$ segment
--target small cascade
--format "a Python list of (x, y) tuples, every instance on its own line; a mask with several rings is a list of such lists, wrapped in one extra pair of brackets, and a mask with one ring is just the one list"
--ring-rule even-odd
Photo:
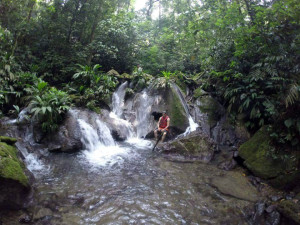
[(112, 100), (112, 104), (113, 108), (111, 113), (109, 115), (113, 122), (118, 128), (122, 134), (125, 134), (127, 139), (133, 137), (134, 135), (132, 124), (122, 118), (123, 114), (124, 101), (125, 95), (125, 91), (128, 84), (127, 80), (126, 82), (122, 83), (118, 88), (113, 94)]
[(147, 134), (151, 129), (151, 127), (149, 127), (151, 123), (150, 121), (151, 119), (151, 107), (153, 104), (154, 101), (147, 93), (145, 89), (139, 97), (138, 101), (139, 105), (136, 110), (136, 117), (137, 115), (136, 121), (137, 133), (137, 137), (142, 138), (140, 137), (145, 137)]
[(115, 113), (111, 112), (109, 115), (112, 120), (112, 121), (116, 126), (120, 132), (122, 134), (126, 136), (126, 139), (130, 138), (134, 136), (134, 132), (133, 127), (131, 123), (125, 120), (118, 117)]
[(98, 127), (96, 129), (91, 125), (82, 119), (78, 119), (79, 126), (81, 127), (82, 136), (81, 140), (86, 150), (83, 152), (86, 157), (86, 159), (96, 166), (112, 165), (123, 160), (124, 155), (128, 152), (128, 149), (117, 146), (114, 141), (110, 133), (109, 129), (103, 121), (97, 120), (96, 122)]
[(174, 89), (178, 95), (179, 98), (185, 110), (187, 117), (188, 115), (189, 122), (189, 126), (184, 133), (183, 136), (185, 136), (191, 132), (196, 130), (199, 126), (193, 119), (189, 112), (188, 106), (182, 93), (178, 86), (175, 84), (173, 83), (171, 84)]
[(82, 119), (78, 119), (78, 122), (81, 128), (82, 136), (81, 142), (82, 142), (86, 150), (93, 150), (101, 148), (101, 147), (105, 145), (101, 142), (100, 142), (97, 131), (91, 125), (87, 123), (83, 120)]
[(43, 162), (40, 159), (39, 160), (37, 155), (33, 153), (29, 153), (26, 148), (21, 143), (17, 142), (15, 145), (22, 154), (25, 160), (24, 161), (26, 165), (27, 169), (35, 175), (37, 175), (37, 173), (42, 173), (46, 172), (49, 168), (47, 168)]
[(104, 144), (106, 146), (114, 146), (115, 144), (115, 142), (108, 127), (107, 127), (105, 123), (99, 120), (96, 121), (96, 122), (98, 126), (98, 134), (100, 142)]
[(125, 82), (119, 86), (117, 90), (113, 93), (112, 100), (113, 113), (117, 115), (119, 117), (121, 117), (123, 113), (124, 102), (125, 94), (128, 83), (127, 81)]

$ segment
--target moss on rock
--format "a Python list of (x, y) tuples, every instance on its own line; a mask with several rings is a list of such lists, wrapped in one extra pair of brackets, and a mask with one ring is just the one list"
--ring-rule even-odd
[(168, 103), (168, 114), (170, 117), (170, 125), (178, 128), (184, 131), (189, 125), (189, 121), (186, 114), (185, 110), (181, 102), (174, 89), (172, 87), (170, 91), (168, 91), (167, 101)]
[(207, 95), (208, 95), (208, 93), (204, 91), (200, 86), (199, 88), (195, 89), (194, 94), (194, 98), (196, 98), (196, 99), (202, 96)]
[(214, 127), (220, 119), (225, 113), (223, 108), (218, 101), (217, 101), (211, 96), (206, 92), (199, 88), (195, 91), (194, 97), (197, 97), (198, 103), (197, 105), (202, 113), (206, 113), (208, 117), (208, 124), (212, 127)]
[(210, 139), (205, 135), (202, 133), (195, 131), (194, 131), (187, 136), (180, 139), (177, 139), (173, 141), (169, 142), (163, 144), (158, 146), (158, 149), (165, 153), (176, 153), (181, 154), (187, 156), (191, 156), (195, 157), (201, 161), (204, 162), (208, 162), (213, 158), (215, 146), (211, 139)]
[(19, 160), (17, 156), (17, 152), (16, 148), (3, 142), (0, 142), (0, 177), (2, 178), (14, 180), (27, 187), (29, 186), (29, 181), (27, 177), (24, 172), (24, 164)]
[(297, 180), (299, 177), (298, 167), (299, 157), (294, 153), (286, 154), (288, 153), (280, 152), (276, 153), (276, 157), (272, 156), (272, 153), (274, 153), (274, 147), (270, 144), (271, 142), (270, 137), (267, 131), (266, 127), (263, 127), (249, 140), (239, 147), (239, 156), (245, 160), (244, 165), (257, 176), (265, 179), (269, 180), (272, 185), (279, 188), (283, 188), (288, 187), (294, 183), (295, 179)]
[(0, 136), (0, 142), (4, 142), (10, 145), (12, 145), (16, 143), (17, 141), (17, 139), (15, 138), (4, 136)]
[(300, 202), (298, 201), (288, 200), (284, 200), (279, 203), (278, 208), (277, 208), (280, 213), (285, 217), (293, 221), (298, 224), (300, 224)]

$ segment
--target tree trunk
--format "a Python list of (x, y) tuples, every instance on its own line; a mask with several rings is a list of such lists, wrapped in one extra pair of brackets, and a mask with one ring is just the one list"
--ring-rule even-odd
[(36, 2), (37, 1), (33, 0), (29, 3), (29, 10), (30, 8), (27, 18), (27, 22), (29, 22), (31, 18), (33, 9)]
[(70, 24), (67, 37), (67, 43), (71, 43), (70, 42), (73, 26), (75, 22), (76, 18), (78, 14), (78, 12), (80, 0), (77, 0), (74, 13), (73, 12), (72, 18), (70, 22)]
[[(98, 23), (100, 18), (101, 12), (101, 3), (100, 3), (97, 8), (96, 11), (95, 19), (94, 20), (92, 26), (91, 32), (89, 38), (89, 42), (88, 44), (92, 43), (95, 37), (95, 34)], [(93, 53), (94, 52), (90, 51), (89, 55), (88, 55), (86, 63), (88, 64), (86, 65), (90, 65), (93, 55)]]
[(251, 24), (255, 23), (254, 22), (254, 14), (252, 9), (251, 8), (251, 2), (247, 0), (244, 0), (248, 14), (249, 15)]

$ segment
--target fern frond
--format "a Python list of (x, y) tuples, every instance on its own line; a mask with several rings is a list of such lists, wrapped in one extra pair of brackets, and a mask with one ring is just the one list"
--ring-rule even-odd
[(285, 100), (286, 107), (290, 106), (288, 105), (293, 105), (299, 98), (300, 86), (295, 83), (291, 85), (286, 97)]

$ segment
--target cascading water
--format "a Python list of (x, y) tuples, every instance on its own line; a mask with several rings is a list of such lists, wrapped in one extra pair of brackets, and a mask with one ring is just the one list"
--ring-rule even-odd
[(154, 99), (149, 96), (148, 95), (146, 90), (144, 90), (140, 96), (138, 101), (139, 105), (136, 110), (136, 114), (137, 116), (136, 120), (137, 136), (138, 138), (144, 137), (149, 133), (151, 129), (150, 125), (151, 115), (151, 107), (153, 103)]
[(97, 166), (102, 166), (110, 164), (111, 165), (117, 162), (123, 161), (123, 158), (129, 150), (125, 148), (121, 148), (116, 145), (110, 133), (109, 129), (103, 121), (97, 120), (96, 123), (98, 127), (96, 129), (82, 119), (78, 119), (79, 126), (81, 127), (82, 136), (81, 140), (85, 148), (84, 154), (88, 160), (92, 163)]
[(128, 83), (127, 81), (125, 82), (119, 86), (119, 88), (113, 93), (112, 100), (112, 104), (113, 108), (112, 112), (116, 115), (118, 116), (116, 117), (121, 117), (123, 113), (124, 101), (124, 99)]
[(124, 100), (126, 91), (126, 89), (128, 82), (126, 81), (118, 87), (118, 89), (113, 93), (112, 102), (112, 107), (113, 107), (112, 111), (109, 115), (113, 122), (121, 131), (121, 133), (126, 134), (126, 139), (133, 137), (133, 129), (132, 124), (131, 124), (127, 121), (121, 118), (123, 115)]
[(189, 126), (186, 130), (182, 135), (185, 136), (191, 132), (196, 130), (199, 126), (193, 119), (189, 112), (188, 106), (181, 91), (176, 84), (172, 83), (172, 86), (176, 92), (181, 102), (182, 106), (183, 106), (189, 121)]
[(47, 170), (48, 172), (49, 167), (45, 166), (45, 164), (39, 159), (38, 159), (37, 155), (33, 153), (29, 153), (27, 150), (21, 143), (17, 142), (16, 145), (16, 146), (20, 152), (21, 150), (21, 152), (25, 159), (25, 162), (27, 169), (33, 173), (33, 175), (37, 175), (42, 172), (43, 173), (45, 173)]

